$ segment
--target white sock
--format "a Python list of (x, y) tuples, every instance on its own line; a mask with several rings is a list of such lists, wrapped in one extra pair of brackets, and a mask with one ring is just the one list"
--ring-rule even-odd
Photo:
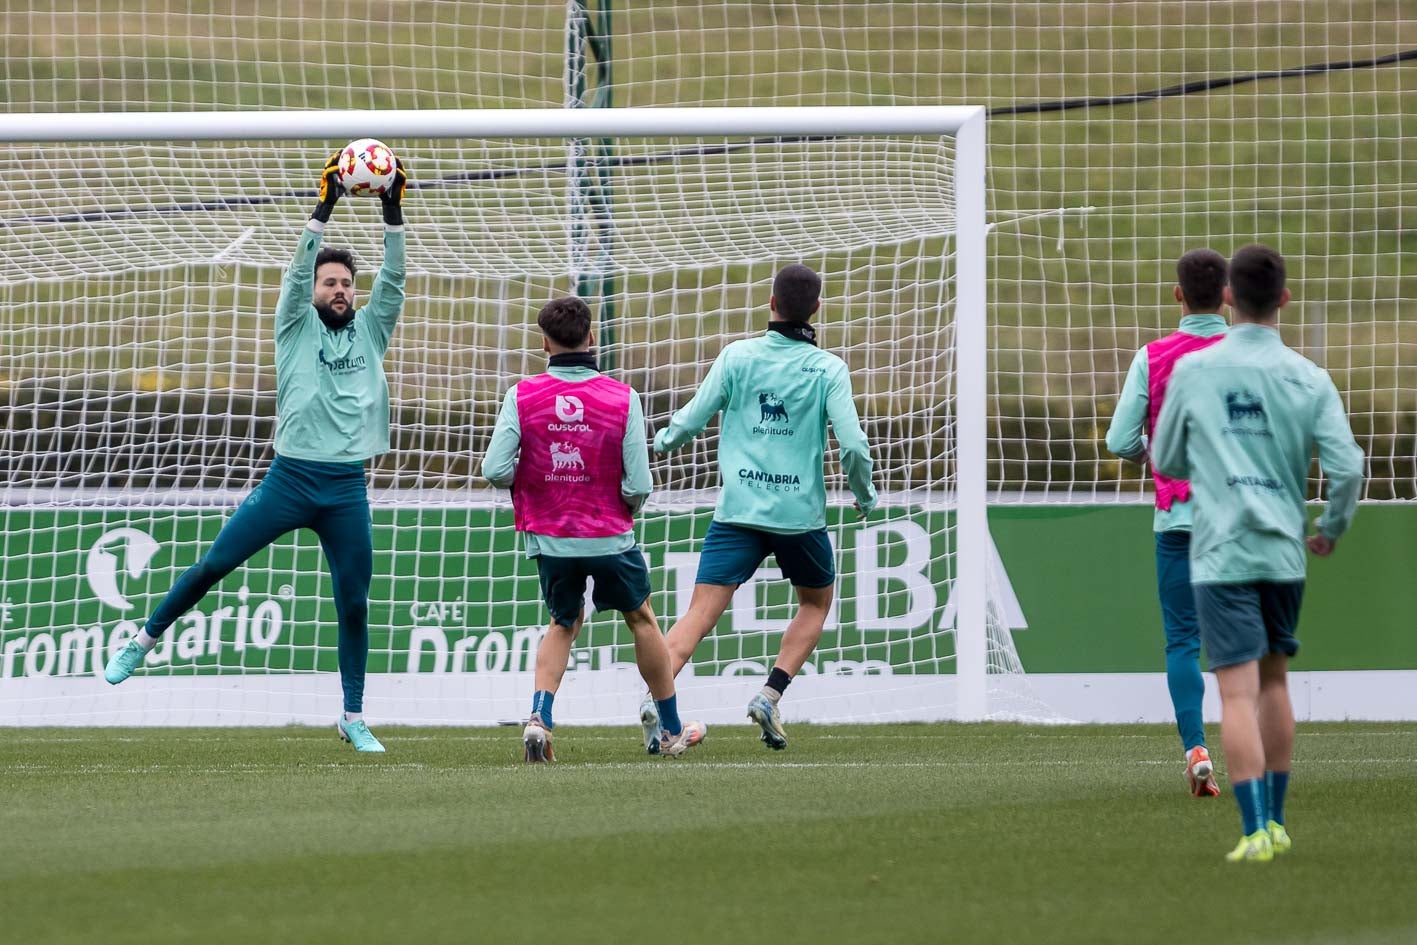
[(158, 638), (151, 636), (147, 633), (146, 629), (141, 629), (134, 639), (144, 651), (151, 651), (158, 641)]
[(765, 685), (760, 692), (766, 698), (774, 705), (778, 704), (782, 694), (776, 690)]
[(363, 720), (362, 712), (356, 713), (351, 713), (346, 711), (344, 714), (344, 720), (347, 722), (357, 722)]

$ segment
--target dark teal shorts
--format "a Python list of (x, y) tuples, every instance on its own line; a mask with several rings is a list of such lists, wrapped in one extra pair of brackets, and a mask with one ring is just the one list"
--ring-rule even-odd
[(774, 556), (783, 575), (793, 586), (812, 588), (827, 587), (835, 583), (834, 554), (825, 529), (793, 534), (780, 534), (713, 520), (701, 548), (696, 583), (724, 586), (739, 586), (751, 577), (769, 554)]
[(637, 610), (650, 596), (651, 589), (648, 570), (642, 553), (638, 547), (618, 554), (576, 557), (555, 557), (542, 554), (537, 556), (541, 590), (553, 620), (559, 625), (569, 628), (582, 616), (587, 578), (593, 580), (592, 601), (597, 611), (613, 610), (624, 612)]
[(1260, 659), (1270, 653), (1281, 653), (1293, 657), (1299, 650), (1299, 640), (1295, 637), (1304, 588), (1304, 581), (1291, 582), (1255, 582), (1232, 584), (1194, 584), (1196, 614), (1209, 668), (1213, 670)]

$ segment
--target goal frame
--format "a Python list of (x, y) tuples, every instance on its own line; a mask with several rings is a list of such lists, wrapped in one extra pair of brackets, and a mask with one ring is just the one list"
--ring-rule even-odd
[(991, 550), (987, 518), (986, 165), (986, 109), (981, 106), (849, 106), (841, 107), (731, 107), (550, 109), (199, 111), (96, 113), (21, 113), (0, 115), (0, 143), (209, 141), (214, 140), (295, 140), (357, 138), (635, 138), (689, 136), (745, 136), (754, 137), (907, 135), (952, 137), (956, 141), (953, 184), (956, 203), (955, 232), (954, 360), (956, 373), (956, 482), (953, 496), (944, 497), (956, 515), (955, 626), (957, 719), (969, 721), (987, 718), (987, 576)]

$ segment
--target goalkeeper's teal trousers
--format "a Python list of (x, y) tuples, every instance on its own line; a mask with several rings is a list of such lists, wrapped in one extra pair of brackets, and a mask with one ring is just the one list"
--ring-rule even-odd
[(240, 564), (282, 536), (299, 528), (309, 528), (318, 536), (330, 567), (339, 626), (338, 655), (346, 712), (361, 712), (368, 650), (368, 597), (372, 574), (372, 534), (363, 463), (316, 462), (277, 456), (264, 478), (226, 522), (206, 555), (177, 580), (145, 625), (150, 636), (158, 637)]

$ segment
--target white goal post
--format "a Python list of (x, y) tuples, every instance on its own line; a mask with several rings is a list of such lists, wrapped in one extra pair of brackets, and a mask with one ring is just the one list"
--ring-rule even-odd
[[(789, 263), (799, 258), (847, 259), (847, 271), (865, 272), (867, 264), (859, 261), (865, 252), (850, 242), (895, 238), (952, 255), (953, 263), (944, 275), (934, 277), (945, 311), (913, 299), (908, 284), (879, 288), (874, 283), (887, 277), (908, 281), (910, 268), (895, 255), (858, 279), (869, 287), (859, 291), (863, 300), (872, 291), (887, 297), (887, 305), (910, 306), (915, 320), (882, 330), (843, 321), (835, 338), (849, 344), (864, 372), (882, 375), (864, 415), (883, 414), (892, 403), (909, 413), (927, 412), (936, 417), (936, 406), (922, 403), (919, 396), (945, 389), (950, 402), (937, 413), (947, 419), (936, 441), (923, 446), (917, 431), (933, 429), (927, 425), (903, 426), (886, 451), (905, 455), (898, 468), (891, 460), (882, 465), (884, 507), (904, 513), (916, 508), (951, 516), (949, 557), (941, 610), (949, 617), (932, 611), (922, 626), (927, 634), (941, 633), (953, 619), (953, 674), (923, 670), (910, 686), (884, 687), (866, 673), (838, 684), (823, 680), (807, 701), (806, 717), (823, 720), (959, 718), (965, 721), (1000, 716), (1002, 707), (991, 704), (991, 675), (1018, 673), (1017, 655), (1013, 652), (1009, 627), (999, 625), (996, 602), (991, 599), (991, 562), (994, 560), (987, 519), (987, 411), (985, 110), (982, 107), (886, 106), (885, 107), (745, 107), (606, 109), (492, 109), (493, 110), (249, 111), (0, 114), (0, 143), (9, 144), (9, 154), (44, 163), (54, 159), (29, 203), (13, 199), (4, 205), (4, 228), (0, 228), (0, 310), (13, 344), (23, 344), (26, 331), (55, 332), (61, 352), (48, 362), (42, 355), (25, 360), (15, 349), (0, 363), (9, 383), (35, 383), (37, 405), (47, 384), (67, 384), (70, 377), (94, 375), (105, 341), (85, 333), (81, 344), (67, 346), (63, 327), (45, 320), (60, 315), (31, 317), (19, 313), (54, 304), (48, 290), (31, 299), (27, 285), (122, 278), (123, 252), (152, 258), (133, 259), (132, 268), (149, 272), (175, 269), (174, 279), (198, 263), (162, 254), (167, 250), (158, 244), (186, 239), (186, 230), (143, 236), (144, 230), (160, 219), (166, 227), (206, 193), (193, 183), (193, 198), (183, 200), (182, 187), (203, 175), (201, 149), (184, 150), (189, 142), (233, 142), (240, 149), (252, 142), (343, 142), (358, 137), (379, 137), (401, 154), (401, 141), (427, 142), (425, 161), (410, 162), (415, 189), (451, 183), (458, 176), (443, 166), (432, 178), (426, 176), (439, 142), (611, 141), (685, 139), (715, 142), (698, 150), (662, 150), (655, 153), (677, 167), (686, 167), (699, 154), (718, 155), (743, 146), (754, 151), (742, 172), (741, 193), (735, 181), (701, 184), (702, 191), (688, 197), (661, 181), (646, 185), (644, 194), (623, 199), (611, 193), (602, 209), (606, 220), (619, 215), (614, 233), (605, 233), (599, 263), (582, 246), (565, 245), (578, 239), (578, 223), (566, 228), (572, 235), (560, 241), (565, 252), (559, 264), (555, 246), (525, 250), (527, 280), (545, 296), (553, 289), (563, 291), (591, 267), (628, 279), (653, 270), (650, 261), (696, 253), (719, 254), (709, 275), (699, 275), (694, 288), (705, 303), (727, 308), (725, 289), (713, 277), (722, 272), (726, 284), (730, 279), (762, 282), (762, 274), (742, 247), (757, 246), (765, 266)], [(203, 469), (183, 468), (188, 461), (180, 457), (162, 475), (118, 479), (117, 483), (72, 470), (62, 455), (46, 466), (18, 455), (36, 440), (7, 430), (1, 449), (20, 474), (0, 489), (0, 513), (8, 536), (27, 532), (30, 554), (46, 554), (45, 543), (66, 527), (62, 520), (36, 525), (31, 513), (36, 509), (101, 507), (120, 510), (112, 522), (131, 526), (134, 514), (211, 503), (197, 495), (226, 497), (215, 503), (227, 511), (250, 481), (228, 476), (217, 484), (191, 482), (205, 476)], [(47, 648), (37, 642), (15, 645), (27, 633), (32, 642), (47, 628), (38, 625), (11, 628), (0, 640), (10, 644), (9, 652), (0, 644), (6, 678), (0, 678), (0, 724), (92, 723), (113, 719), (104, 709), (104, 698), (144, 699), (139, 693), (160, 683), (171, 689), (163, 698), (180, 703), (183, 686), (198, 686), (204, 677), (200, 659), (180, 671), (173, 656), (169, 674), (140, 674), (116, 691), (105, 690), (98, 671), (99, 652), (89, 662), (74, 656), (71, 667), (80, 671), (64, 675), (65, 661), (27, 656)], [(526, 304), (505, 291), (519, 248), (504, 251), (494, 245), (496, 231), (483, 244), (470, 234), (465, 245), (430, 230), (458, 225), (459, 204), (439, 202), (434, 223), (419, 205), (418, 190), (411, 191), (408, 213), (410, 227), (410, 279), (488, 279), (502, 288), (489, 293), (479, 287), (477, 300), (509, 309)], [(76, 303), (71, 293), (64, 303), (104, 324), (115, 326), (107, 340), (118, 347), (152, 350), (156, 366), (133, 368), (140, 400), (142, 391), (176, 399), (179, 414), (214, 417), (223, 407), (212, 391), (239, 374), (236, 366), (228, 378), (213, 378), (210, 368), (205, 381), (191, 381), (190, 362), (221, 359), (201, 352), (176, 353), (179, 342), (170, 336), (160, 341), (150, 326), (139, 325), (131, 337), (123, 335), (123, 311), (105, 314), (103, 292), (79, 293), (83, 301)], [(772, 183), (759, 188), (754, 174), (774, 162), (774, 142), (790, 142), (790, 149), (811, 150), (817, 143), (874, 139), (949, 139), (950, 166), (943, 170), (928, 166), (935, 158), (929, 148), (904, 145), (894, 150), (845, 150), (802, 159), (793, 186), (803, 188), (790, 205), (794, 219), (784, 219), (781, 232), (766, 237), (748, 224), (722, 224), (723, 214), (750, 215), (759, 211), (749, 204), (763, 200), (768, 215), (782, 210)], [(130, 216), (124, 201), (137, 199), (120, 181), (106, 196), (104, 175), (91, 166), (86, 182), (84, 162), (109, 147), (133, 162), (136, 146), (170, 148), (171, 154), (154, 163), (152, 181), (159, 181), (162, 167), (182, 167), (184, 179), (173, 189), (171, 208), (154, 204), (149, 194)], [(386, 481), (393, 486), (378, 493), (395, 509), (400, 503), (400, 484), (413, 483), (406, 493), (415, 504), (446, 508), (469, 504), (467, 487), (450, 485), (418, 464), (442, 469), (436, 445), (418, 453), (407, 476), (391, 471)], [(304, 202), (293, 197), (298, 188), (312, 186), (320, 152), (316, 146), (300, 148), (298, 160), (273, 161), (280, 165), (272, 180), (259, 183), (265, 214), (275, 201), (284, 219), (284, 226), (303, 222)], [(244, 271), (273, 269), (282, 254), (279, 230), (268, 233), (257, 221), (221, 252), (213, 252), (199, 265)], [(501, 375), (496, 382), (502, 386), (536, 367), (521, 355), (529, 336), (522, 327), (503, 321), (491, 346), (485, 340), (467, 343), (479, 357), (495, 359)], [(372, 673), (368, 688), (371, 710), (381, 721), (458, 721), (459, 692), (444, 696), (447, 703), (432, 712), (416, 696), (409, 697), (419, 708), (390, 713), (377, 708), (381, 698), (380, 673)], [(901, 341), (933, 319), (950, 323), (944, 332), (946, 351), (936, 352), (938, 361), (915, 359), (906, 349), (879, 367), (875, 347), (907, 348)], [(282, 704), (254, 711), (192, 709), (190, 724), (307, 721), (310, 714)], [(148, 586), (126, 596), (152, 606), (182, 567), (192, 564), (211, 537), (185, 538), (181, 558), (166, 571), (147, 573)], [(613, 721), (625, 716), (620, 703), (624, 689), (638, 686), (616, 673), (618, 681), (601, 689), (587, 687), (596, 698), (588, 700), (583, 721)], [(297, 654), (286, 661), (270, 659), (271, 675), (263, 683), (265, 698), (282, 690), (271, 677), (296, 674), (297, 667), (329, 670), (321, 644), (304, 634), (304, 644), (317, 650), (306, 664)], [(685, 468), (682, 464), (696, 464), (699, 477), (712, 467), (712, 453), (700, 448), (678, 463), (656, 461), (656, 490), (667, 490), (673, 506), (676, 484), (662, 480)], [(676, 375), (672, 386), (679, 394), (690, 393), (719, 344), (743, 335), (737, 322), (719, 327), (712, 347), (694, 362), (696, 377)], [(217, 316), (223, 303), (216, 300), (224, 275), (210, 277), (212, 302), (187, 296), (175, 303), (174, 316), (198, 321), (195, 312)], [(871, 181), (864, 190), (851, 191), (864, 199), (899, 201), (880, 212), (830, 189), (832, 177), (859, 174)], [(391, 385), (402, 366), (415, 366), (419, 372), (435, 373), (418, 355), (443, 343), (432, 330), (419, 335), (421, 348), (406, 352), (388, 367)], [(677, 199), (685, 213), (702, 214), (704, 233), (687, 232), (688, 248), (679, 253), (664, 246), (664, 233), (700, 229), (685, 225), (672, 203)], [(882, 638), (864, 636), (851, 646), (874, 654), (881, 647), (911, 653), (913, 644), (887, 634)], [(943, 175), (949, 185), (918, 199), (907, 184), (911, 174)], [(107, 436), (109, 431), (126, 429), (121, 410), (142, 408), (105, 404), (96, 423)], [(528, 228), (521, 214), (536, 201), (508, 209), (502, 198), (488, 197), (479, 206), (501, 203), (510, 231)], [(617, 153), (601, 166), (640, 167), (660, 158), (647, 152)], [(228, 667), (224, 657), (209, 652), (209, 664), (202, 664), (220, 679), (224, 673), (247, 676), (254, 672), (247, 663)], [(677, 367), (652, 360), (636, 365), (640, 373), (631, 379), (638, 389), (642, 378), (665, 378)], [(563, 167), (543, 169), (545, 177), (573, 177), (585, 144), (573, 146)], [(7, 555), (5, 582), (13, 591), (31, 566)], [(578, 210), (577, 184), (569, 180), (562, 206), (551, 210), (575, 218)], [(425, 554), (456, 554), (446, 544), (447, 534), (418, 526), (418, 534), (438, 540)], [(652, 305), (643, 318), (644, 339), (625, 343), (656, 347)], [(519, 625), (532, 623), (539, 601), (517, 599)], [(66, 165), (53, 144), (81, 144), (87, 150)], [(936, 378), (917, 375), (945, 363), (954, 377), (938, 389)], [(889, 381), (890, 372), (909, 381), (915, 399), (898, 396)], [(84, 227), (114, 227), (124, 240), (94, 239)], [(125, 286), (123, 291), (146, 302), (149, 292), (156, 302), (163, 289)], [(454, 306), (457, 292), (428, 289), (428, 299)], [(881, 600), (903, 595), (887, 578), (879, 579)], [(130, 704), (120, 721), (141, 723), (141, 702)], [(118, 441), (99, 438), (95, 455), (122, 453), (112, 445)], [(941, 658), (905, 656), (901, 665), (936, 665)], [(465, 259), (468, 270), (451, 261), (431, 262), (440, 250)], [(495, 163), (509, 153), (491, 147), (478, 155), (483, 161)], [(410, 667), (422, 666), (424, 650), (409, 643)], [(56, 601), (30, 607), (31, 614), (53, 614)], [(832, 199), (841, 205), (827, 207), (820, 222), (807, 218)], [(255, 337), (252, 350), (268, 353), (269, 338)], [(100, 633), (99, 653), (112, 647), (113, 634)], [(696, 181), (716, 174), (687, 169), (681, 172)], [(59, 627), (46, 639), (49, 650), (58, 650)], [(513, 312), (513, 321), (528, 321), (535, 310)], [(953, 698), (941, 699), (938, 687), (953, 684)], [(84, 199), (60, 202), (60, 198), (84, 189)], [(77, 629), (95, 619), (81, 615), (71, 623)], [(89, 443), (81, 420), (75, 442)], [(477, 673), (467, 672), (467, 687), (478, 686)], [(180, 358), (184, 369), (175, 373), (167, 365)], [(466, 223), (469, 231), (482, 225), (483, 216)], [(486, 504), (485, 492), (472, 498), (471, 505)], [(813, 185), (826, 185), (820, 197), (808, 192)], [(437, 643), (430, 647), (436, 666), (441, 658)], [(73, 549), (92, 558), (98, 547)], [(704, 311), (679, 313), (701, 321)], [(141, 623), (141, 607), (126, 616)], [(534, 165), (541, 152), (531, 152), (526, 165)], [(261, 381), (250, 381), (254, 396), (259, 394)], [(327, 683), (332, 697), (338, 688), (332, 677)], [(846, 236), (858, 224), (863, 235)], [(674, 614), (660, 614), (667, 627)], [(794, 240), (802, 242), (797, 255), (793, 255)], [(454, 338), (460, 326), (445, 329)], [(872, 608), (888, 608), (886, 603), (873, 603)], [(512, 711), (497, 708), (499, 718)], [(651, 283), (642, 294), (654, 295)]]
[(333, 139), (360, 136), (399, 139), (535, 138), (844, 135), (946, 135), (962, 141), (976, 135), (982, 149), (986, 111), (980, 106), (809, 106), (800, 107), (721, 107), (675, 108), (383, 110), (66, 113), (0, 114), (0, 142), (26, 143), (114, 141), (127, 142), (282, 140), (311, 140), (312, 134)]

